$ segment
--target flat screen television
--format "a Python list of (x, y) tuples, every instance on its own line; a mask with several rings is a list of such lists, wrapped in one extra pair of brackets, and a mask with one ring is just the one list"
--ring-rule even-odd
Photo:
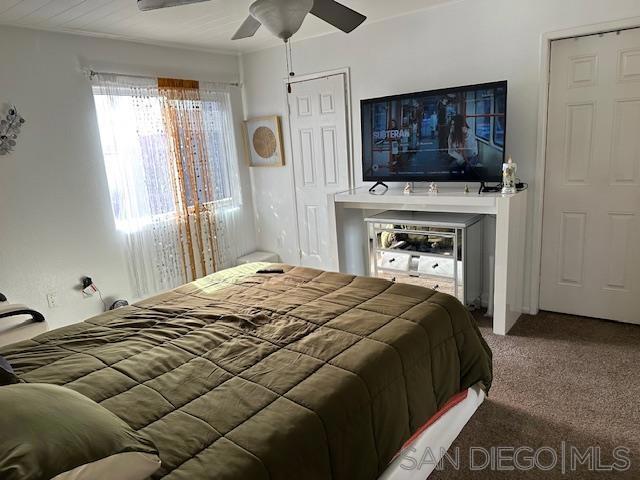
[(450, 88), (362, 100), (361, 105), (362, 137), (362, 161), (364, 181), (375, 181), (494, 182), (500, 181), (505, 154), (505, 144), (507, 121), (507, 81)]

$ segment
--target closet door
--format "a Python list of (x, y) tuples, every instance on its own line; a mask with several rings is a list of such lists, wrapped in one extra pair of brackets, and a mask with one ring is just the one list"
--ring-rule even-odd
[(543, 224), (543, 237), (540, 305), (542, 309), (640, 324), (640, 28), (618, 32), (567, 39), (552, 42)]
[(334, 238), (329, 234), (328, 199), (329, 194), (349, 189), (349, 160), (347, 134), (346, 84), (344, 74), (337, 74), (311, 80), (298, 82), (291, 84), (292, 91), (288, 96), (290, 129), (291, 137), (301, 265), (332, 270), (337, 260), (331, 258), (330, 238)]

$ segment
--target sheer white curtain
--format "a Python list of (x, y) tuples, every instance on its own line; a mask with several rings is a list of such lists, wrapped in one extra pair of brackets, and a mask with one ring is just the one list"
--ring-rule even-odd
[(124, 236), (131, 278), (139, 297), (171, 288), (234, 264), (238, 255), (233, 238), (241, 202), (236, 151), (229, 91), (227, 87), (215, 84), (196, 84), (197, 88), (159, 88), (157, 79), (98, 74), (92, 76), (93, 88), (106, 171), (116, 227)]
[(212, 206), (215, 210), (219, 225), (217, 238), (220, 268), (227, 268), (236, 264), (237, 259), (242, 253), (240, 247), (245, 241), (238, 238), (236, 233), (239, 226), (242, 200), (238, 164), (238, 154), (236, 145), (229, 87), (213, 83), (200, 82), (199, 92), (202, 102), (204, 123), (211, 133), (206, 135), (209, 154), (209, 158), (219, 158), (218, 164), (222, 164), (215, 175), (216, 195), (217, 200)]

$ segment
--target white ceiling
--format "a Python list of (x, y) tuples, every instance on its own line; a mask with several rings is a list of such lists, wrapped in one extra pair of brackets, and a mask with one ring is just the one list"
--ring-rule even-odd
[[(176, 45), (181, 47), (233, 52), (251, 51), (279, 44), (279, 40), (274, 38), (262, 27), (252, 39), (231, 41), (230, 38), (248, 14), (248, 8), (253, 0), (211, 0), (207, 2), (170, 8), (148, 12), (141, 12), (137, 9), (136, 0), (0, 0), (0, 24), (97, 36), (101, 36), (152, 43)], [(377, 21), (454, 0), (340, 0), (346, 5), (368, 16), (367, 22)], [(335, 32), (333, 27), (310, 15), (293, 40)]]

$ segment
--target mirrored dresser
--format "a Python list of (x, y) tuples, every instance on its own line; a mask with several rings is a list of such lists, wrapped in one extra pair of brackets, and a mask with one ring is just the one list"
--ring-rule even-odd
[(482, 255), (483, 243), (482, 216), (474, 214), (421, 212), (417, 211), (390, 210), (365, 218), (371, 239), (370, 246), (371, 275), (398, 282), (414, 284), (437, 290), (455, 296), (464, 304), (471, 305), (479, 301), (482, 289)]

